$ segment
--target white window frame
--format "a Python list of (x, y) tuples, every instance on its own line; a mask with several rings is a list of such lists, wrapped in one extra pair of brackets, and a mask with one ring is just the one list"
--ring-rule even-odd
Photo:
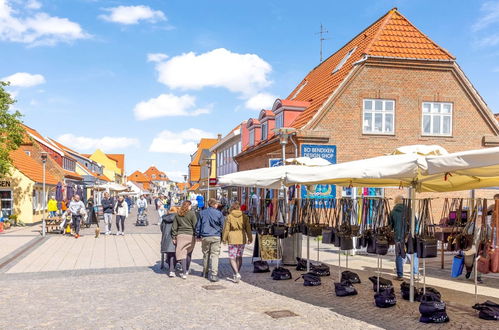
[[(374, 135), (388, 135), (392, 136), (395, 135), (395, 115), (396, 101), (392, 99), (363, 99), (362, 125), (362, 130), (363, 134)], [(382, 114), (382, 132), (377, 132), (374, 130), (375, 124), (375, 114)], [(392, 115), (393, 120), (392, 125), (392, 131), (386, 132), (386, 115)], [(371, 114), (371, 131), (367, 131), (365, 123), (366, 119), (366, 114)], [(382, 110), (375, 110), (375, 101), (382, 101)], [(386, 104), (390, 102), (393, 103), (392, 110), (386, 110)], [(372, 109), (366, 109), (366, 102), (372, 102)]]
[[(447, 102), (423, 102), (421, 106), (422, 116), (421, 124), (422, 136), (439, 136), (448, 137), (452, 136), (453, 132), (453, 103)], [(443, 133), (444, 121), (445, 116), (450, 118), (449, 129), (449, 133)], [(450, 106), (450, 112), (446, 113), (442, 112), (438, 112), (434, 109), (436, 104), (440, 106), (440, 111), (442, 111), (445, 105)], [(434, 133), (434, 126), (436, 117), (440, 117), (440, 128), (438, 133)], [(430, 132), (425, 132), (425, 117), (430, 117)], [(430, 112), (425, 112), (425, 105), (429, 105), (430, 108)]]
[(275, 124), (277, 129), (278, 128), (282, 128), (284, 125), (284, 114), (285, 113), (281, 112), (276, 115)]
[(10, 194), (10, 198), (1, 198), (0, 200), (1, 202), (6, 201), (10, 201), (11, 207), (12, 208), (1, 208), (0, 216), (4, 216), (3, 214), (5, 210), (10, 210), (10, 214), (8, 215), (12, 215), (14, 211), (14, 191), (9, 189), (1, 189), (0, 191), (3, 192), (9, 192)]
[(261, 138), (262, 140), (266, 140), (268, 137), (268, 122), (265, 122), (261, 124)]
[(254, 146), (255, 142), (255, 130), (253, 129), (252, 128), (249, 132), (249, 146)]

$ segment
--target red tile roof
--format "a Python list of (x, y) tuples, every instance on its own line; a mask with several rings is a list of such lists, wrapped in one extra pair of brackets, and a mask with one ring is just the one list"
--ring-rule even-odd
[(75, 172), (63, 169), (64, 175), (64, 177), (69, 178), (70, 178), (78, 180), (82, 180), (83, 178), (83, 177)]
[(192, 186), (193, 187), (188, 188), (188, 191), (194, 191), (198, 190), (200, 186), (199, 183), (197, 183)]
[(106, 154), (109, 158), (116, 161), (117, 163), (117, 167), (121, 169), (122, 171), (122, 173), (124, 173), (125, 167), (125, 155), (123, 154)]
[[(365, 56), (377, 56), (403, 58), (437, 60), (455, 60), (453, 56), (430, 39), (420, 31), (394, 8), (355, 37), (344, 46), (311, 71), (298, 86), (294, 89), (283, 103), (290, 105), (289, 101), (296, 102), (310, 102), (308, 108), (299, 115), (291, 125), (296, 128), (301, 128), (310, 121), (328, 98), (344, 80), (352, 69), (354, 63), (360, 60)], [(343, 66), (338, 65), (344, 60)], [(345, 57), (351, 51), (350, 57)]]
[(128, 180), (129, 180), (141, 183), (146, 183), (150, 182), (150, 179), (145, 175), (141, 172), (137, 170), (128, 176)]
[[(143, 173), (149, 178), (150, 178), (155, 181), (169, 181), (169, 180), (165, 173), (161, 171), (158, 170), (155, 166), (151, 166)], [(154, 179), (153, 177), (154, 174)]]
[[(33, 181), (37, 183), (43, 183), (43, 165), (38, 163), (33, 159), (27, 155), (21, 148), (10, 153), (10, 156), (13, 162), (14, 167), (26, 176)], [(49, 171), (46, 171), (45, 180), (46, 184), (53, 185), (57, 185), (58, 181), (54, 176), (49, 173)]]
[(202, 138), (199, 143), (198, 146), (197, 152), (195, 157), (191, 163), (193, 165), (199, 165), (199, 161), (201, 156), (201, 151), (204, 149), (209, 149), (213, 146), (218, 142), (218, 139), (216, 139)]

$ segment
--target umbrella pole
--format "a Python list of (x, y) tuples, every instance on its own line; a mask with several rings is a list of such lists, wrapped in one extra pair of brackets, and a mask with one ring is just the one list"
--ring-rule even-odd
[[(414, 240), (415, 238), (415, 214), (414, 205), (415, 195), (415, 191), (414, 187), (410, 187), (412, 188), (409, 188), (410, 210), (411, 211), (410, 216), (410, 228), (411, 236)], [(414, 302), (414, 271), (413, 273), (414, 265), (414, 252), (411, 256), (411, 261), (410, 266), (411, 264), (410, 275), (410, 302)]]
[(307, 232), (307, 272), (310, 272), (310, 237)]
[(380, 255), (377, 255), (377, 266), (378, 270), (377, 279), (377, 293), (379, 293), (379, 289), (380, 275)]
[(320, 251), (320, 243), (318, 237), (317, 239), (317, 262), (319, 262), (320, 258), (319, 259)]
[(425, 263), (426, 258), (423, 258), (423, 294), (427, 293), (426, 292), (426, 261)]
[(474, 261), (474, 275), (475, 293), (475, 303), (478, 303), (478, 292), (477, 294), (478, 282), (477, 267), (478, 257), (476, 257)]
[(339, 269), (338, 267), (339, 271), (339, 281), (341, 281), (341, 251), (339, 248), (338, 253), (338, 263)]

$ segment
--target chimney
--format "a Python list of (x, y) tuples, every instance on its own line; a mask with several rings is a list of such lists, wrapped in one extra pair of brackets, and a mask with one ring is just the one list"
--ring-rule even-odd
[(217, 138), (219, 142), (222, 138), (222, 134), (218, 133), (220, 134), (217, 134)]

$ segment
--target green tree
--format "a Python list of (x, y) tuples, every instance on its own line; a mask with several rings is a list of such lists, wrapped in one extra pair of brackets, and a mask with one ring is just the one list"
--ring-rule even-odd
[(10, 152), (19, 148), (19, 147), (23, 141), (25, 133), (21, 120), (22, 114), (18, 111), (10, 111), (10, 106), (16, 102), (8, 92), (3, 88), (10, 84), (0, 81), (0, 177), (9, 174), (12, 162), (10, 156)]

